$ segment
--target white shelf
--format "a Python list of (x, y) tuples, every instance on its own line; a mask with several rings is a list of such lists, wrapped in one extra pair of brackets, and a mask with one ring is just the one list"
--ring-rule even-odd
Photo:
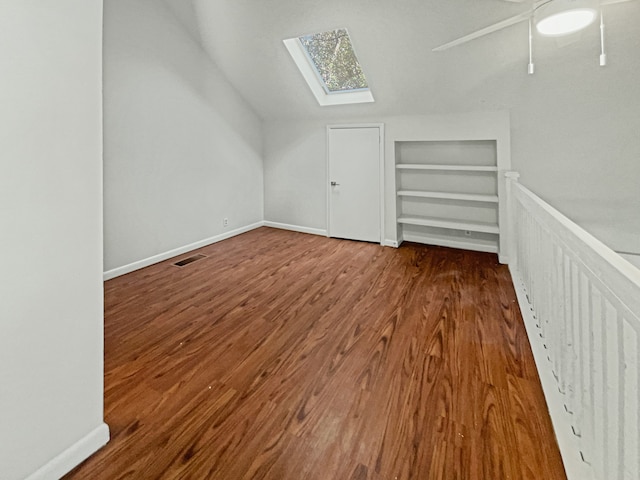
[(497, 172), (497, 166), (483, 166), (461, 165), (446, 165), (424, 164), (396, 164), (396, 169), (421, 170), (431, 170), (448, 171), (471, 172)]
[(473, 222), (467, 221), (446, 219), (433, 217), (402, 216), (398, 218), (398, 223), (413, 225), (469, 231), (481, 233), (499, 234), (499, 229), (498, 225), (484, 222)]
[(468, 201), (475, 202), (498, 203), (498, 196), (496, 195), (477, 194), (455, 193), (443, 192), (425, 191), (401, 190), (397, 192), (397, 196), (418, 197), (425, 198)]
[(420, 243), (459, 249), (471, 249), (477, 251), (491, 253), (498, 253), (498, 247), (496, 242), (474, 239), (457, 239), (444, 236), (416, 234), (403, 232), (403, 241)]

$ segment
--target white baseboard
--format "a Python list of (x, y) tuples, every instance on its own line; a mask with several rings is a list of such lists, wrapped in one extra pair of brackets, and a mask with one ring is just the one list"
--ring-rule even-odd
[(573, 432), (569, 415), (565, 409), (564, 396), (559, 390), (541, 337), (534, 316), (531, 306), (527, 298), (525, 289), (517, 271), (510, 266), (511, 275), (530, 344), (548, 408), (563, 461), (568, 480), (592, 480), (591, 470), (582, 459), (578, 444), (578, 440)]
[(487, 245), (482, 243), (474, 242), (471, 240), (467, 241), (463, 240), (448, 239), (403, 233), (403, 241), (421, 243), (446, 247), (484, 252), (489, 253), (498, 253), (498, 247), (493, 245)]
[(264, 222), (256, 222), (256, 223), (243, 227), (212, 237), (181, 247), (120, 267), (104, 272), (103, 277), (104, 281), (123, 275), (154, 264), (174, 257), (193, 250), (230, 238), (260, 227), (264, 226)]
[(500, 265), (501, 264), (508, 265), (509, 263), (509, 257), (505, 255), (499, 254), (498, 256)]
[(106, 423), (102, 423), (98, 427), (33, 473), (26, 478), (26, 480), (57, 480), (63, 476), (81, 463), (106, 444), (110, 438), (109, 429)]
[(383, 242), (383, 245), (386, 246), (396, 248), (400, 247), (398, 241), (387, 239), (386, 238)]
[(269, 227), (299, 232), (304, 233), (317, 235), (324, 236), (328, 236), (327, 230), (321, 229), (312, 228), (300, 226), (281, 223), (268, 221), (264, 221), (264, 226)]

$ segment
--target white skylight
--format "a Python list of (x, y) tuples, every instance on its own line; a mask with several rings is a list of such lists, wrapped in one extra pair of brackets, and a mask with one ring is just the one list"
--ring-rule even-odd
[(331, 105), (374, 102), (373, 97), (352, 45), (351, 39), (346, 29), (343, 28), (284, 40), (285, 45), (320, 105)]

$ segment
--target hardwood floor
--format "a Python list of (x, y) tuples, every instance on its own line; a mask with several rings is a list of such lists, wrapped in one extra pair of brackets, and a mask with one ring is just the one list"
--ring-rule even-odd
[(172, 265), (190, 254), (105, 282), (105, 417), (111, 429), (112, 442), (68, 475), (67, 479), (180, 479), (439, 480), (566, 479), (507, 267), (498, 264), (496, 255), (411, 244), (398, 249), (263, 228), (195, 251), (207, 257), (180, 268)]

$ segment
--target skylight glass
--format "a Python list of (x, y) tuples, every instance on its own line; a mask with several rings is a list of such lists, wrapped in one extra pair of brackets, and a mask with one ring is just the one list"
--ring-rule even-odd
[(314, 96), (321, 106), (354, 104), (375, 102), (374, 98), (359, 62), (355, 54), (351, 39), (345, 27), (324, 32), (285, 39), (284, 44)]
[(327, 93), (351, 92), (368, 88), (368, 84), (354, 51), (350, 37), (346, 29), (338, 29), (299, 37), (301, 43), (321, 80), (324, 88)]

